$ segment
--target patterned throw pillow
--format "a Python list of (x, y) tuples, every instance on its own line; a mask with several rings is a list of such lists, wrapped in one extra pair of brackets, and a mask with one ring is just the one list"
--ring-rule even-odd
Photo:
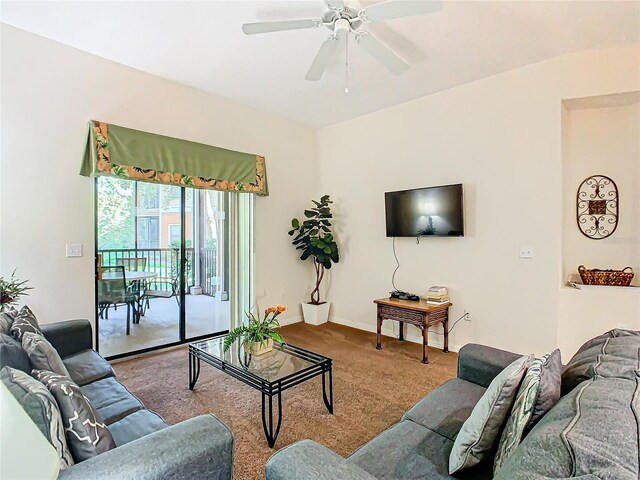
[(62, 470), (74, 464), (74, 463), (65, 438), (65, 434), (61, 416), (56, 401), (44, 385), (26, 373), (9, 367), (4, 367), (0, 372), (0, 379), (24, 409), (59, 455)]
[(449, 473), (452, 475), (458, 471), (472, 467), (492, 457), (496, 449), (501, 430), (513, 405), (524, 374), (534, 357), (530, 355), (520, 357), (504, 369), (500, 374), (495, 377), (480, 400), (474, 408), (470, 416), (463, 425), (454, 442), (449, 459)]
[(19, 341), (22, 341), (22, 335), (26, 332), (30, 332), (42, 334), (35, 316), (31, 310), (25, 305), (14, 318), (13, 324), (11, 326), (10, 331), (11, 335)]
[(45, 370), (54, 372), (67, 377), (70, 377), (69, 373), (60, 356), (53, 346), (47, 341), (43, 335), (31, 332), (24, 332), (22, 336), (22, 346), (29, 358), (32, 368), (38, 370)]
[(0, 334), (4, 334), (9, 335), (11, 326), (12, 326), (15, 316), (19, 313), (13, 307), (9, 307), (5, 310), (0, 313)]
[[(560, 350), (555, 351), (534, 360), (526, 371), (511, 412), (501, 436), (498, 449), (494, 461), (494, 476), (519, 445), (527, 431), (547, 412), (556, 404), (560, 397), (561, 378)], [(538, 416), (534, 421), (533, 415), (535, 411)]]
[(116, 446), (113, 438), (105, 423), (88, 400), (82, 393), (79, 386), (70, 379), (54, 372), (34, 370), (32, 373), (48, 388), (58, 403), (65, 429), (66, 439), (75, 461), (80, 462), (112, 449)]

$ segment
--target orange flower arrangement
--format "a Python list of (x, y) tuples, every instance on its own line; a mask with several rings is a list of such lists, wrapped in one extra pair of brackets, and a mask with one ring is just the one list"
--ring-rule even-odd
[(247, 324), (240, 325), (230, 332), (225, 339), (224, 344), (224, 351), (226, 352), (232, 343), (237, 340), (241, 339), (243, 343), (260, 343), (270, 339), (279, 342), (284, 343), (283, 339), (275, 329), (279, 328), (279, 324), (277, 319), (278, 315), (287, 311), (287, 307), (279, 304), (274, 307), (270, 307), (264, 310), (264, 316), (261, 320), (258, 312), (257, 316), (250, 312), (245, 313), (249, 320)]

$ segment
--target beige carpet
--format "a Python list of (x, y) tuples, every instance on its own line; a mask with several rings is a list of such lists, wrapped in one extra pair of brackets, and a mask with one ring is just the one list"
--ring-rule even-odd
[(262, 430), (260, 410), (261, 396), (259, 392), (203, 363), (199, 380), (193, 392), (188, 390), (188, 364), (186, 348), (118, 363), (115, 367), (119, 379), (149, 408), (157, 412), (172, 424), (200, 414), (213, 413), (230, 428), (234, 436), (234, 480), (263, 479), (265, 462), (275, 451), (301, 439), (310, 438), (345, 456), (399, 420), (402, 414), (414, 403), (443, 382), (455, 376), (457, 357), (455, 353), (445, 354), (436, 349), (430, 349), (430, 365), (420, 363), (422, 346), (383, 336), (383, 351), (375, 350), (375, 334), (333, 324), (315, 327), (304, 324), (296, 324), (282, 328), (282, 334), (286, 341), (330, 357), (334, 360), (334, 415), (328, 414), (322, 400), (321, 376), (283, 392), (283, 418), (281, 430), (274, 449), (269, 449)]

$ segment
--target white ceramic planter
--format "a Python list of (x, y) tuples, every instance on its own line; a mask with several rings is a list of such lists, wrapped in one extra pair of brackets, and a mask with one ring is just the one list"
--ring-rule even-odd
[(320, 325), (325, 323), (328, 321), (330, 306), (330, 302), (326, 302), (319, 305), (315, 305), (307, 303), (303, 303), (302, 306), (304, 322), (313, 325)]
[(273, 339), (269, 339), (261, 342), (256, 342), (248, 344), (245, 350), (252, 355), (257, 356), (270, 352), (273, 348)]
[(193, 295), (201, 295), (203, 291), (203, 290), (202, 286), (194, 286), (190, 287), (190, 294)]

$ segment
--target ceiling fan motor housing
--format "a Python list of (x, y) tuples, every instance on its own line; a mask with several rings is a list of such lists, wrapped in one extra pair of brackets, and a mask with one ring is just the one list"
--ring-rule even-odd
[(356, 30), (362, 23), (359, 17), (359, 12), (351, 7), (345, 6), (339, 10), (332, 10), (330, 9), (325, 12), (322, 18), (323, 24), (329, 29), (337, 33), (336, 30), (336, 26), (339, 20), (343, 19), (349, 22), (351, 29)]

